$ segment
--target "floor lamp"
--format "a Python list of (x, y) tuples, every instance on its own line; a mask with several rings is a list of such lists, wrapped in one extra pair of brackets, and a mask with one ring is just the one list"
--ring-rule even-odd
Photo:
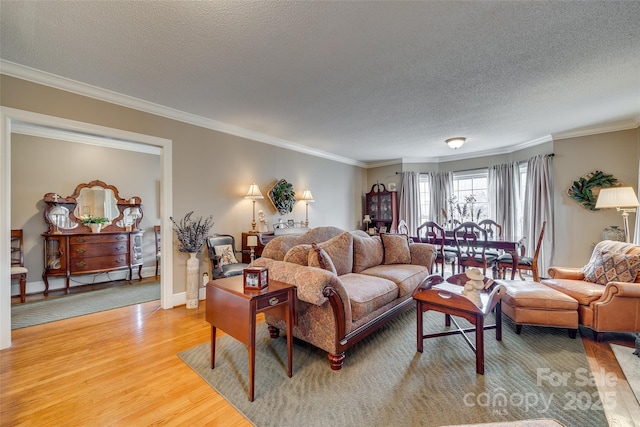
[(247, 195), (243, 198), (247, 199), (251, 199), (253, 203), (253, 210), (252, 229), (249, 233), (259, 233), (256, 229), (255, 212), (255, 204), (257, 199), (264, 199), (264, 198), (258, 186), (254, 183), (252, 183), (248, 190)]
[(595, 208), (597, 209), (616, 208), (617, 211), (622, 211), (625, 240), (628, 244), (631, 241), (630, 236), (628, 218), (630, 212), (636, 212), (636, 207), (640, 205), (637, 197), (632, 187), (612, 187), (610, 188), (602, 188), (599, 193)]

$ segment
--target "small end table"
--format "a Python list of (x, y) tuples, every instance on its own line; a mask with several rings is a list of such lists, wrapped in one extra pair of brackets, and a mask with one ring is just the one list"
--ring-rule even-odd
[(215, 355), (216, 329), (219, 328), (248, 347), (249, 367), (249, 401), (254, 402), (255, 353), (256, 337), (256, 314), (263, 312), (268, 312), (272, 315), (286, 321), (288, 364), (288, 376), (292, 378), (292, 329), (296, 319), (295, 311), (296, 293), (295, 286), (282, 282), (269, 280), (269, 286), (261, 290), (251, 291), (244, 291), (243, 275), (228, 278), (213, 280), (206, 285), (206, 321), (211, 324), (211, 368), (215, 369)]

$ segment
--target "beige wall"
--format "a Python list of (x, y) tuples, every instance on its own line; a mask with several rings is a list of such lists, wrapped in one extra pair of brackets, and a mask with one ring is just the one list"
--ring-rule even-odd
[[(311, 156), (127, 108), (105, 102), (2, 75), (1, 82), (0, 105), (168, 139), (173, 140), (173, 216), (178, 219), (193, 210), (197, 216), (213, 215), (215, 223), (212, 232), (233, 234), (239, 242), (241, 233), (250, 229), (251, 215), (251, 201), (243, 199), (250, 184), (255, 181), (264, 193), (278, 180), (283, 178), (292, 183), (299, 194), (307, 187), (312, 191), (315, 202), (309, 206), (310, 226), (332, 225), (346, 229), (356, 228), (362, 216), (361, 199), (366, 187), (366, 171), (361, 168)], [(173, 287), (175, 293), (184, 292), (186, 255), (178, 252), (174, 245), (174, 268)], [(277, 221), (280, 217), (267, 199), (257, 201), (256, 210), (263, 209), (270, 223)], [(295, 206), (293, 213), (283, 218), (299, 221), (304, 219), (305, 204), (300, 203)], [(39, 170), (32, 169), (34, 176), (45, 182), (54, 166)], [(200, 256), (202, 273), (210, 268), (204, 252)], [(31, 203), (36, 206), (45, 194), (38, 191)], [(28, 222), (23, 218), (12, 218), (12, 225)], [(118, 186), (125, 195), (125, 188)]]

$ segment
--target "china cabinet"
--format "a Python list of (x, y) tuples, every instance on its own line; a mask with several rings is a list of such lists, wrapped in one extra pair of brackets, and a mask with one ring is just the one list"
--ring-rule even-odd
[[(129, 269), (129, 281), (133, 278), (133, 268), (138, 266), (138, 278), (141, 278), (141, 271), (143, 263), (142, 249), (143, 245), (142, 239), (144, 231), (138, 229), (138, 225), (143, 216), (142, 204), (140, 197), (132, 197), (128, 200), (121, 198), (116, 187), (98, 180), (78, 185), (71, 197), (62, 197), (55, 193), (47, 193), (44, 197), (45, 204), (44, 219), (48, 226), (48, 231), (42, 234), (44, 241), (44, 261), (43, 280), (45, 284), (45, 296), (49, 289), (48, 277), (66, 277), (66, 292), (69, 293), (70, 275), (100, 273), (123, 269)], [(82, 224), (82, 217), (103, 217), (109, 219), (99, 233), (92, 232), (90, 226)]]
[(365, 194), (365, 215), (369, 215), (372, 226), (376, 226), (376, 231), (380, 232), (382, 227), (386, 227), (386, 232), (397, 232), (397, 226), (398, 209), (397, 204), (397, 192), (393, 191), (387, 191), (384, 184), (375, 183), (372, 187), (370, 192)]

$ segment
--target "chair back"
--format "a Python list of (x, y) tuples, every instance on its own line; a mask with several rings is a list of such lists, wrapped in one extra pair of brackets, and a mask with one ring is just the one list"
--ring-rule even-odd
[(215, 262), (214, 266), (217, 266), (217, 261), (218, 257), (216, 257), (215, 248), (217, 246), (221, 246), (230, 245), (235, 253), (235, 240), (233, 236), (224, 234), (217, 234), (217, 233), (207, 238), (207, 243), (209, 255), (210, 259)]
[(486, 269), (488, 265), (486, 254), (486, 245), (488, 238), (486, 230), (474, 222), (464, 222), (453, 230), (453, 236), (458, 252), (458, 264), (464, 272), (464, 268), (469, 266), (478, 267), (483, 269), (483, 274), (486, 274)]
[[(212, 278), (214, 279), (243, 274), (243, 271), (249, 264), (241, 262), (241, 258), (235, 255), (243, 253), (235, 250), (235, 240), (233, 236), (225, 234), (213, 234), (207, 238), (207, 245), (212, 271)], [(216, 253), (216, 248), (222, 246), (230, 246), (231, 250), (219, 250), (220, 254)], [(236, 258), (234, 262), (233, 258)]]
[(479, 226), (486, 230), (489, 239), (502, 238), (502, 226), (493, 220), (491, 219), (484, 219), (478, 223)]
[(11, 230), (11, 266), (14, 267), (18, 266), (20, 267), (24, 267), (24, 252), (23, 233), (23, 229), (18, 229), (14, 230)]
[(533, 257), (533, 270), (537, 275), (537, 263), (543, 240), (543, 238), (546, 226), (547, 221), (544, 221), (542, 226), (541, 231), (536, 244), (535, 251)]

